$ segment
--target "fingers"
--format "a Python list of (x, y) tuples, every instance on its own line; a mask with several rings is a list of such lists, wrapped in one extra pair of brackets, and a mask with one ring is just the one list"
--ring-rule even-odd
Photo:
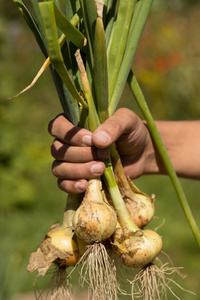
[(69, 162), (74, 163), (88, 162), (94, 160), (102, 160), (106, 159), (109, 155), (109, 150), (108, 148), (104, 149), (99, 149), (95, 147), (83, 147), (71, 146), (61, 141), (57, 140), (55, 140), (52, 145), (51, 148), (51, 153), (52, 155), (56, 160)]
[(135, 123), (136, 123), (138, 118), (133, 112), (128, 109), (124, 108), (120, 108), (122, 109), (117, 110), (113, 116), (109, 118), (95, 130), (92, 136), (92, 142), (96, 147), (101, 148), (109, 147), (111, 144), (118, 140), (121, 135), (129, 133), (133, 128)]
[(58, 185), (61, 190), (68, 193), (72, 193), (76, 194), (84, 192), (87, 188), (88, 187), (88, 183), (87, 180), (84, 179), (80, 180), (70, 180), (58, 179)]
[(56, 161), (54, 161), (52, 167), (52, 171), (55, 176), (62, 179), (76, 180), (79, 179), (89, 179), (95, 177), (101, 176), (104, 172), (105, 170), (105, 166), (103, 162), (99, 161), (95, 161), (84, 163), (75, 163), (77, 164), (72, 163)]
[(53, 120), (49, 124), (49, 133), (53, 136), (62, 141), (70, 145), (77, 146), (90, 146), (94, 145), (98, 148), (103, 149), (108, 147), (114, 142), (118, 140), (121, 135), (126, 134), (134, 130), (134, 126), (136, 127), (139, 117), (138, 119), (137, 115), (130, 110), (125, 108), (120, 108), (122, 109), (117, 110), (113, 116), (108, 119), (95, 130), (93, 134), (89, 131), (83, 128), (76, 127), (72, 124), (62, 115), (59, 116)]
[[(58, 177), (58, 184), (61, 190), (71, 193), (81, 193), (87, 189), (87, 179), (88, 179), (100, 176), (105, 172), (105, 165), (101, 160), (106, 159), (109, 155), (109, 151), (108, 147), (116, 141), (119, 146), (119, 142), (123, 143), (122, 148), (127, 148), (126, 145), (131, 135), (137, 135), (138, 127), (140, 123), (143, 124), (137, 116), (133, 112), (125, 108), (123, 108), (116, 111), (114, 115), (108, 119), (102, 124), (92, 133), (86, 129), (77, 127), (72, 124), (62, 115), (57, 117), (49, 123), (49, 133), (56, 138), (52, 145), (51, 151), (53, 156), (55, 159), (52, 166), (52, 171), (55, 176)], [(123, 154), (123, 150), (119, 153)]]
[(48, 129), (50, 134), (56, 138), (53, 143), (51, 147), (51, 151), (52, 155), (55, 159), (52, 165), (52, 171), (55, 176), (58, 177), (58, 185), (60, 189), (66, 192), (71, 193), (81, 193), (87, 189), (88, 184), (86, 179), (88, 179), (100, 176), (104, 173), (105, 167), (104, 163), (101, 161), (109, 156), (109, 149), (99, 149), (93, 146), (92, 145), (92, 133), (88, 130), (76, 127), (67, 120), (63, 115), (60, 115), (50, 122)]
[(54, 119), (49, 123), (48, 130), (51, 135), (60, 140), (65, 142), (65, 143), (76, 146), (92, 146), (92, 133), (89, 131), (83, 128), (76, 127), (66, 119), (63, 115), (60, 115)]
[(105, 166), (103, 162), (99, 161), (94, 161), (86, 163), (71, 163), (56, 161), (54, 161), (52, 167), (52, 171), (55, 176), (58, 177), (58, 185), (60, 189), (68, 193), (79, 193), (83, 192), (87, 189), (88, 183), (86, 179), (88, 179), (100, 176), (104, 173), (105, 169)]

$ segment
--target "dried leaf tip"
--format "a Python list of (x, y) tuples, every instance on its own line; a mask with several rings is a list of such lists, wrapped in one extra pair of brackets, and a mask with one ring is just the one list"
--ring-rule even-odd
[(97, 12), (97, 16), (101, 18), (103, 18), (103, 14), (104, 2), (103, 0), (95, 0), (95, 4)]

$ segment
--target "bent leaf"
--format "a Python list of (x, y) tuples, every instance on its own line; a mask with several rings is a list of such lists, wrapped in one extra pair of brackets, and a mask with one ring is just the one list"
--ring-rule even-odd
[(69, 40), (79, 48), (82, 48), (84, 45), (84, 35), (74, 26), (72, 24), (58, 8), (54, 3), (54, 10), (56, 22), (56, 24), (58, 27), (65, 35)]
[(30, 85), (29, 85), (24, 89), (14, 96), (7, 99), (9, 100), (17, 97), (25, 92), (34, 86), (37, 81), (44, 72), (47, 69), (51, 62), (50, 61), (49, 56), (45, 61), (44, 63), (32, 81)]

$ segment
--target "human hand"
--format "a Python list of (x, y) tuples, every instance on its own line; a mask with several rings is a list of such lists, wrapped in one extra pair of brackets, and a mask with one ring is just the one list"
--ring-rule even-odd
[(152, 142), (147, 128), (137, 115), (129, 109), (121, 108), (115, 112), (115, 114), (98, 127), (93, 133), (83, 128), (78, 128), (73, 125), (62, 115), (57, 117), (49, 123), (49, 133), (56, 138), (53, 143), (51, 149), (52, 155), (55, 159), (52, 166), (52, 172), (58, 179), (58, 185), (61, 190), (70, 193), (81, 193), (87, 189), (87, 179), (98, 177), (104, 173), (105, 167), (103, 160), (109, 156), (109, 146), (115, 142), (119, 154), (124, 168), (125, 174), (131, 178), (136, 178), (143, 174), (147, 173), (147, 166), (146, 162), (149, 155), (152, 151)]

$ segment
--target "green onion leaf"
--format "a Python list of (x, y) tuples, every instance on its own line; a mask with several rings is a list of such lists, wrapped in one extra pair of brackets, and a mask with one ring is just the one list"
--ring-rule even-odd
[(119, 6), (116, 23), (115, 26), (114, 31), (112, 35), (112, 39), (110, 39), (110, 43), (108, 47), (108, 71), (109, 91), (109, 95), (111, 98), (115, 85), (116, 81), (121, 65), (125, 49), (126, 49), (126, 45), (132, 18), (135, 2), (134, 0), (131, 1), (127, 0), (121, 0)]
[(59, 43), (58, 38), (56, 23), (54, 11), (54, 3), (53, 1), (50, 1), (46, 2), (41, 2), (39, 5), (40, 10), (43, 22), (43, 24), (47, 41), (49, 53), (49, 56), (52, 64), (65, 84), (69, 91), (73, 97), (75, 99), (83, 105), (83, 107), (87, 108), (87, 105), (83, 99), (78, 92), (72, 79), (68, 72), (68, 71), (64, 63), (63, 57), (61, 52)]
[(56, 24), (60, 30), (64, 33), (67, 38), (79, 48), (83, 48), (84, 44), (84, 35), (74, 26), (72, 24), (58, 8), (55, 4), (54, 6), (54, 10), (56, 22)]
[(107, 65), (106, 44), (104, 28), (102, 20), (99, 16), (96, 22), (95, 30), (94, 47), (94, 68), (93, 77), (95, 89), (95, 93), (97, 102), (97, 109), (101, 122), (105, 121), (108, 117), (108, 80)]
[(121, 65), (121, 66), (112, 95), (108, 95), (111, 97), (110, 101), (109, 110), (109, 114), (112, 115), (116, 109), (117, 106), (122, 94), (128, 75), (130, 71), (137, 48), (143, 31), (153, 2), (153, 0), (143, 0), (136, 19), (135, 21), (133, 17), (134, 26), (131, 26), (132, 30), (129, 35), (126, 48)]
[(38, 28), (38, 26), (27, 8), (21, 0), (14, 0), (12, 1), (16, 4), (24, 18), (27, 24), (33, 33), (40, 48), (45, 57), (47, 57), (47, 51), (46, 49), (44, 40), (41, 33)]

